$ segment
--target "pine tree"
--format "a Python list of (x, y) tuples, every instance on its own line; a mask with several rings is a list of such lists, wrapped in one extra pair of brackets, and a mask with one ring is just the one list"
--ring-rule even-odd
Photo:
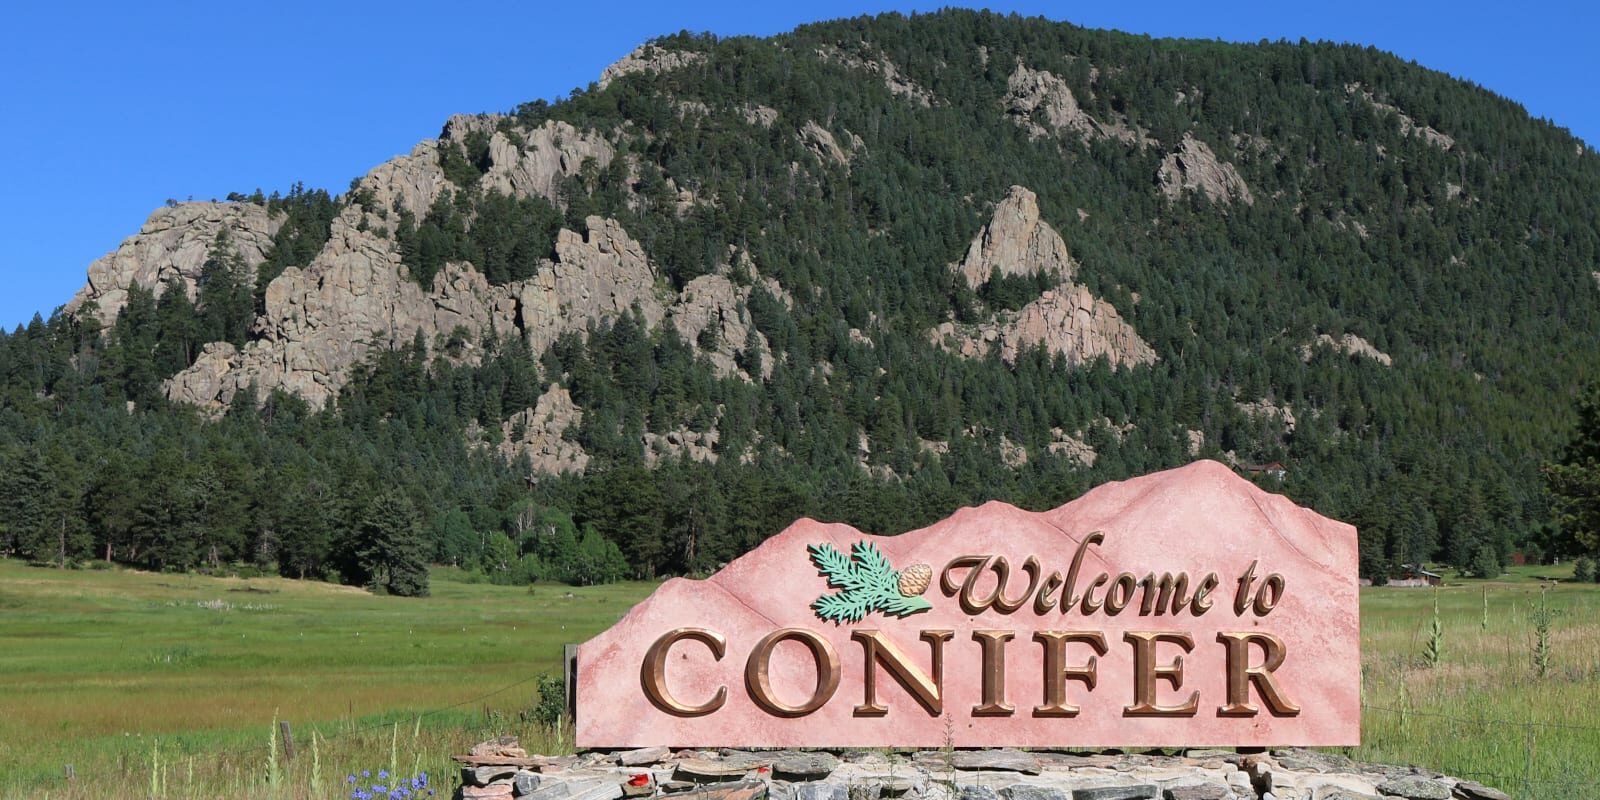
[(428, 545), (424, 537), (420, 518), (413, 503), (405, 494), (389, 488), (372, 499), (362, 515), (356, 554), (373, 586), (399, 596), (425, 596), (429, 594), (427, 565)]

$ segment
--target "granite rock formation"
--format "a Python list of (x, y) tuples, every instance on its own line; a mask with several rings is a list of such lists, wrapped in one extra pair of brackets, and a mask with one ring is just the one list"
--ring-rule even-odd
[(1006, 112), (1035, 139), (1061, 132), (1071, 132), (1086, 142), (1112, 137), (1127, 144), (1137, 144), (1146, 140), (1141, 134), (1121, 122), (1104, 123), (1094, 118), (1081, 108), (1064, 78), (1048, 71), (1029, 69), (1019, 58), (1016, 68), (1008, 78), (1007, 92), (1001, 101)]
[(115, 250), (90, 264), (87, 282), (64, 307), (68, 313), (75, 313), (91, 300), (99, 307), (98, 318), (109, 326), (126, 303), (128, 290), (135, 284), (159, 294), (165, 290), (168, 279), (177, 278), (193, 298), (199, 277), (219, 233), (227, 233), (228, 243), (247, 267), (254, 269), (264, 262), (272, 248), (273, 238), (284, 218), (272, 215), (264, 207), (252, 204), (207, 202), (193, 202), (164, 207), (152, 213), (138, 233), (128, 238)]
[(1200, 192), (1212, 203), (1229, 203), (1238, 200), (1248, 205), (1255, 203), (1249, 188), (1233, 166), (1220, 160), (1206, 143), (1186, 133), (1178, 146), (1164, 158), (1158, 170), (1157, 181), (1164, 195), (1170, 200), (1177, 200), (1186, 192)]
[(999, 312), (980, 324), (963, 326), (947, 321), (928, 333), (933, 343), (966, 357), (977, 358), (996, 348), (1009, 364), (1025, 348), (1042, 347), (1049, 353), (1065, 356), (1070, 365), (1082, 364), (1104, 356), (1112, 366), (1134, 365), (1156, 361), (1156, 354), (1110, 303), (1092, 296), (1087, 288), (1072, 281), (1077, 269), (1060, 234), (1041, 220), (1035, 193), (1015, 185), (996, 207), (991, 221), (973, 239), (963, 260), (950, 267), (965, 278), (970, 288), (980, 288), (995, 275), (1018, 276), (1045, 274), (1060, 280), (1058, 284), (1018, 310)]

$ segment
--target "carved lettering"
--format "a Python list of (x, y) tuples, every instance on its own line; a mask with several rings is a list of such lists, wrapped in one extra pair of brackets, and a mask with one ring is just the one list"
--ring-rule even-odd
[(641, 666), (641, 682), (644, 693), (651, 703), (666, 713), (683, 717), (696, 717), (711, 714), (723, 706), (727, 698), (727, 687), (719, 687), (711, 699), (699, 705), (690, 705), (677, 701), (666, 688), (665, 661), (672, 646), (680, 640), (688, 639), (701, 642), (710, 649), (714, 658), (720, 661), (725, 654), (727, 640), (719, 633), (699, 628), (679, 628), (670, 631), (656, 640), (648, 650)]
[[(1249, 702), (1249, 686), (1253, 683), (1272, 715), (1277, 716), (1296, 716), (1300, 708), (1288, 700), (1272, 676), (1272, 672), (1281, 666), (1286, 656), (1286, 647), (1279, 638), (1271, 634), (1259, 632), (1221, 632), (1216, 638), (1226, 646), (1227, 702), (1217, 712), (1223, 716), (1254, 716), (1259, 712), (1259, 708)], [(1250, 643), (1258, 644), (1264, 652), (1264, 662), (1255, 668), (1248, 665)]]
[[(1066, 680), (1081, 680), (1090, 691), (1097, 685), (1097, 659), (1109, 651), (1103, 634), (1095, 632), (1037, 631), (1032, 638), (1041, 644), (1044, 650), (1043, 669), (1044, 702), (1033, 709), (1034, 717), (1073, 717), (1079, 713), (1079, 708), (1066, 701)], [(1089, 644), (1097, 655), (1091, 655), (1082, 666), (1068, 666), (1066, 660), (1066, 646), (1077, 642)]]
[[(757, 705), (773, 715), (786, 718), (804, 716), (822, 707), (836, 693), (841, 677), (841, 666), (837, 653), (827, 640), (815, 632), (797, 628), (785, 628), (773, 632), (762, 638), (752, 651), (746, 665), (745, 680), (748, 693)], [(792, 640), (804, 644), (810, 652), (817, 672), (816, 688), (806, 701), (798, 705), (785, 704), (775, 696), (771, 687), (769, 671), (772, 652), (779, 643)]]
[(1199, 691), (1192, 692), (1186, 702), (1178, 706), (1163, 706), (1156, 702), (1156, 683), (1158, 679), (1168, 681), (1174, 691), (1180, 689), (1183, 681), (1183, 655), (1175, 656), (1171, 664), (1157, 665), (1155, 651), (1157, 643), (1173, 643), (1182, 646), (1185, 652), (1192, 652), (1194, 645), (1192, 636), (1186, 633), (1172, 632), (1126, 632), (1123, 639), (1134, 646), (1134, 703), (1124, 708), (1125, 716), (1164, 716), (1187, 717), (1197, 714)]
[(942, 715), (943, 657), (943, 644), (954, 637), (954, 630), (923, 630), (919, 638), (929, 643), (931, 652), (931, 676), (919, 669), (882, 631), (859, 629), (852, 632), (852, 639), (862, 644), (864, 655), (864, 701), (854, 709), (855, 715), (868, 717), (885, 716), (889, 709), (878, 702), (877, 689), (878, 666), (883, 666), (899, 685), (915, 698), (928, 714), (936, 717)]

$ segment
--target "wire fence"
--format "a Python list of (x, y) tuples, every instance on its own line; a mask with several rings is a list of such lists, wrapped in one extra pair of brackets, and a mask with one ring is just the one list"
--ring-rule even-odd
[[(1575, 793), (1560, 796), (1576, 798), (1600, 798), (1600, 785), (1593, 781), (1575, 781), (1533, 777), (1533, 760), (1530, 753), (1526, 767), (1522, 774), (1509, 774), (1501, 772), (1451, 769), (1451, 775), (1503, 789), (1518, 787), (1530, 798), (1535, 790), (1570, 790)], [(1478, 729), (1487, 727), (1519, 729), (1531, 736), (1533, 732), (1543, 730), (1593, 733), (1600, 738), (1600, 726), (1481, 717), (1466, 717), (1430, 711), (1372, 705), (1363, 703), (1363, 711), (1376, 711), (1397, 714), (1403, 719), (1408, 716), (1440, 720)], [(1596, 757), (1600, 757), (1600, 748), (1596, 748)]]

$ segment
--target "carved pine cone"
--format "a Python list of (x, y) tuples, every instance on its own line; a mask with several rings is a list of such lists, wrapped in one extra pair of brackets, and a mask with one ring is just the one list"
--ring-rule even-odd
[(930, 584), (932, 576), (932, 568), (926, 564), (916, 564), (906, 568), (900, 572), (898, 582), (899, 593), (907, 597), (919, 596), (924, 593)]

